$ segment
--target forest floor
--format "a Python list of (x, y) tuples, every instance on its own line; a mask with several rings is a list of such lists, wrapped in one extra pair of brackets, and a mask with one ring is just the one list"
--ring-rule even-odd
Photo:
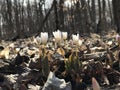
[(71, 40), (66, 40), (59, 45), (55, 45), (55, 44), (52, 38), (50, 38), (47, 44), (48, 45), (43, 45), (36, 41), (36, 38), (34, 37), (29, 38), (25, 39), (19, 39), (16, 41), (6, 41), (2, 40), (0, 43), (0, 90), (92, 90), (91, 83), (92, 85), (92, 78), (95, 77), (101, 87), (101, 90), (120, 90), (120, 50), (119, 43), (116, 39), (116, 32), (110, 32), (108, 33), (103, 35), (103, 36), (93, 33), (89, 35), (80, 37), (80, 38), (83, 42), (81, 46), (77, 46), (77, 47), (73, 44)]

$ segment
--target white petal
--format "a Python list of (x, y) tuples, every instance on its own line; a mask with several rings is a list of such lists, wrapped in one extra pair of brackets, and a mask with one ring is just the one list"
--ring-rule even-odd
[(55, 39), (57, 42), (61, 40), (62, 39), (62, 35), (61, 31), (57, 30), (58, 31), (53, 32), (53, 35)]
[(41, 32), (41, 42), (44, 44), (46, 44), (48, 39), (48, 33), (46, 32)]
[(79, 40), (78, 43), (80, 47), (82, 44), (82, 40)]
[(79, 41), (79, 34), (76, 35), (72, 34), (73, 43), (78, 45)]
[(63, 39), (66, 40), (67, 38), (67, 32), (62, 32)]

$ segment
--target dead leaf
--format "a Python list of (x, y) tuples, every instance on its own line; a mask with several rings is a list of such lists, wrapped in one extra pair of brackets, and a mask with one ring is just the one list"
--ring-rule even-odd
[(111, 46), (113, 43), (112, 41), (109, 41), (108, 40), (107, 45)]
[(0, 58), (3, 58), (8, 59), (9, 57), (10, 49), (8, 47), (6, 48), (0, 52)]
[(100, 39), (100, 35), (94, 33), (90, 33), (91, 37), (95, 39)]
[(65, 55), (65, 52), (63, 48), (58, 48), (57, 50), (57, 54), (58, 53), (63, 56)]
[(86, 45), (81, 45), (79, 49), (80, 51), (84, 51), (88, 49), (87, 48)]

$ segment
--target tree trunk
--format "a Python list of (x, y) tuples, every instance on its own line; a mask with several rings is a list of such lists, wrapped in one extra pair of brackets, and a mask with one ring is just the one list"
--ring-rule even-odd
[(101, 0), (98, 0), (98, 4), (99, 12), (99, 20), (100, 22), (102, 17), (101, 14)]
[(7, 8), (7, 14), (6, 12), (7, 17), (6, 18), (7, 24), (6, 27), (7, 25), (6, 29), (7, 37), (9, 40), (13, 37), (13, 24), (12, 20), (13, 22), (12, 17), (13, 19), (12, 14), (12, 1), (10, 0), (6, 0)]
[(82, 20), (83, 26), (83, 30), (82, 28), (83, 32), (84, 33), (90, 33), (90, 28), (91, 24), (90, 26), (90, 20), (88, 12), (88, 7), (86, 1), (87, 0), (80, 0), (81, 2), (82, 15), (83, 21)]
[(56, 29), (54, 30), (58, 30), (59, 29), (59, 25), (58, 16), (57, 4), (57, 0), (54, 0), (54, 5), (55, 17)]
[(112, 26), (114, 21), (113, 16), (111, 4), (111, 0), (108, 0), (108, 4), (109, 12), (111, 20), (111, 24)]
[(59, 20), (60, 30), (63, 31), (64, 31), (64, 10), (63, 12), (64, 4), (64, 0), (60, 0), (59, 5), (60, 9), (59, 10)]
[(109, 28), (107, 28), (106, 15), (106, 1), (104, 0), (102, 0), (102, 18), (101, 22), (102, 26), (102, 30), (105, 31), (107, 29)]
[(92, 30), (93, 28), (95, 32), (96, 30), (96, 11), (95, 0), (92, 0), (92, 4), (91, 13), (92, 27), (93, 27)]
[(120, 0), (112, 0), (113, 8), (113, 12), (114, 16), (115, 24), (117, 27), (117, 31), (119, 34), (120, 30)]

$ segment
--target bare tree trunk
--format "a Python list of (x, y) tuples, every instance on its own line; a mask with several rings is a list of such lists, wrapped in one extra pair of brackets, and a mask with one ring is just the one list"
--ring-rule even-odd
[(54, 0), (54, 7), (55, 15), (55, 19), (56, 29), (54, 30), (58, 30), (59, 28), (59, 27), (58, 14), (57, 3), (57, 2), (58, 1)]
[(120, 0), (112, 0), (113, 6), (113, 12), (114, 16), (115, 24), (117, 27), (117, 31), (119, 34), (120, 30)]
[[(20, 27), (21, 25), (21, 31), (20, 29), (21, 34), (19, 35), (22, 35), (22, 31), (24, 34), (24, 32), (28, 32), (27, 31), (25, 20), (26, 21), (25, 13), (24, 0), (22, 0), (21, 5), (21, 13), (20, 14), (21, 18), (21, 22)], [(20, 5), (19, 6), (20, 8)]]
[(114, 21), (113, 16), (111, 3), (111, 0), (108, 0), (108, 4), (109, 12), (111, 20), (111, 24), (112, 26)]
[(2, 19), (2, 12), (1, 14), (2, 9), (1, 11), (2, 5), (0, 1), (0, 41), (2, 37), (2, 24), (3, 26), (2, 22), (3, 24)]
[(99, 17), (97, 25), (97, 29), (96, 33), (100, 33), (102, 29), (102, 20), (101, 22), (102, 18), (102, 14), (101, 16), (102, 12), (101, 7), (101, 0), (98, 0), (98, 5)]
[[(82, 16), (83, 13), (82, 13), (82, 10), (81, 11), (80, 2), (78, 1), (75, 3), (75, 8), (73, 9), (75, 14), (73, 14), (74, 15), (74, 20), (73, 20), (73, 23), (74, 23), (73, 25), (74, 25), (74, 28), (73, 28), (73, 33), (78, 33), (79, 32), (79, 33), (83, 33), (83, 27), (82, 24), (84, 23), (82, 21), (84, 21), (82, 19), (83, 19)], [(76, 9), (75, 8), (76, 8)], [(74, 9), (75, 9), (75, 10)]]
[(19, 15), (19, 10), (18, 1), (16, 0), (14, 0), (14, 10), (15, 14), (14, 18), (15, 22), (14, 20), (14, 26), (15, 24), (14, 28), (17, 33), (18, 37), (20, 33), (21, 34), (20, 28)]
[(91, 12), (92, 14), (91, 18), (94, 24), (95, 24), (96, 20), (96, 11), (95, 4), (95, 0), (92, 0), (92, 11)]
[(104, 0), (102, 0), (102, 5), (103, 3), (102, 7), (103, 5), (102, 9), (103, 7), (102, 14), (103, 14), (102, 17), (103, 18), (105, 19), (106, 15), (105, 12), (106, 14), (106, 1)]
[(101, 0), (98, 0), (98, 4), (99, 10), (99, 20), (100, 22), (102, 17), (101, 14), (102, 14), (101, 9)]
[(28, 25), (27, 29), (29, 33), (29, 35), (34, 32), (32, 32), (33, 27), (32, 24), (33, 26), (32, 21), (32, 11), (31, 7), (30, 0), (28, 0), (27, 4), (28, 2), (27, 7), (27, 22), (28, 20), (27, 25)]
[(90, 20), (88, 12), (88, 8), (87, 4), (85, 0), (80, 0), (81, 2), (81, 7), (83, 15), (82, 16), (83, 20), (82, 24), (83, 22), (83, 29), (81, 30), (85, 30), (82, 32), (87, 33), (85, 32), (90, 33)]
[[(40, 21), (42, 21), (42, 22), (39, 28), (43, 31), (44, 31), (44, 28), (43, 28), (45, 24), (46, 21), (47, 23), (47, 19), (48, 21), (52, 10), (54, 9), (55, 11), (54, 7), (55, 3), (55, 0), (54, 0), (51, 6), (51, 7), (45, 16), (43, 20), (43, 17), (42, 8), (39, 1), (39, 10), (40, 14), (39, 12), (40, 16), (39, 19), (40, 17)], [(52, 14), (52, 17), (50, 19), (50, 22), (54, 20), (52, 19), (51, 19), (53, 16)], [(49, 24), (51, 25), (51, 23)], [(46, 10), (45, 11), (46, 13)], [(51, 26), (51, 27), (52, 27), (53, 26)]]
[(104, 30), (104, 32), (107, 28), (106, 15), (106, 1), (104, 0), (102, 0), (102, 21), (101, 19), (102, 26), (102, 30)]
[(95, 0), (92, 0), (92, 4), (91, 13), (92, 27), (93, 27), (92, 30), (93, 28), (95, 33), (96, 29), (96, 11)]
[(6, 19), (7, 23), (6, 32), (9, 39), (14, 35), (12, 35), (13, 33), (13, 28), (12, 15), (12, 1), (10, 0), (6, 0), (7, 7), (7, 11), (6, 15), (7, 15)]
[(64, 4), (64, 0), (60, 0), (59, 5), (59, 9), (60, 7), (59, 12), (59, 22), (60, 30), (63, 31), (64, 31), (64, 10), (63, 12)]

